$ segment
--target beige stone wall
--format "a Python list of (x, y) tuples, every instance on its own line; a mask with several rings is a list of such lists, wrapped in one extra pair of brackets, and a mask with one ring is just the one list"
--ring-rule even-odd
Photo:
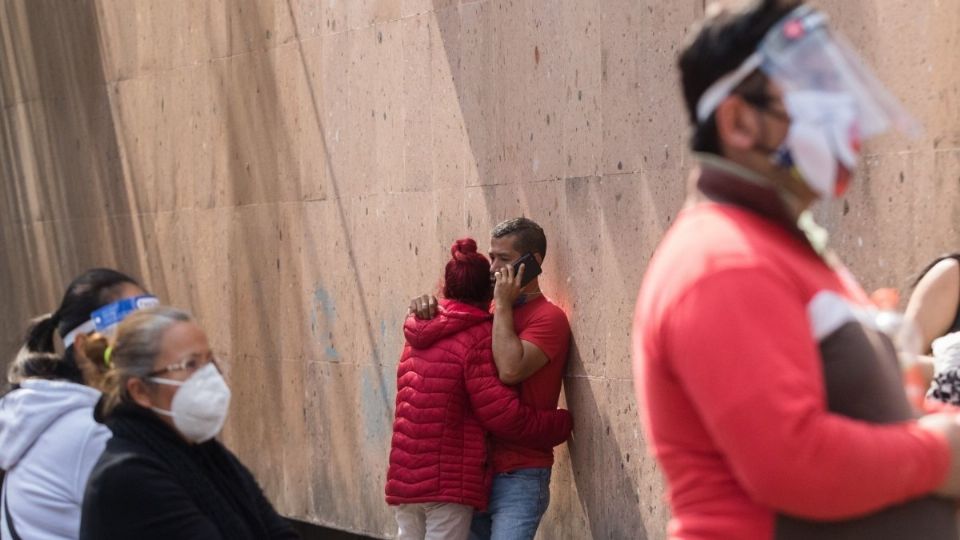
[[(633, 303), (646, 262), (682, 202), (684, 179), (691, 165), (672, 62), (687, 27), (703, 13), (703, 0), (320, 0), (9, 0), (0, 5), (0, 352), (8, 359), (29, 316), (54, 309), (65, 284), (80, 270), (96, 265), (116, 266), (138, 276), (166, 302), (193, 309), (228, 362), (235, 399), (225, 441), (252, 467), (282, 512), (300, 519), (385, 537), (393, 534), (392, 516), (382, 499), (403, 317), (409, 297), (435, 288), (452, 239), (469, 233), (485, 244), (492, 223), (523, 213), (543, 223), (550, 239), (543, 288), (568, 313), (575, 333), (564, 397), (578, 425), (573, 442), (559, 451), (543, 538), (663, 538), (667, 514), (657, 467), (646, 455), (632, 390), (628, 339)], [(830, 0), (823, 4), (928, 129), (917, 142), (890, 137), (869, 144), (866, 169), (848, 198), (820, 210), (840, 251), (867, 286), (898, 285), (935, 253), (956, 247), (960, 215), (960, 55), (960, 3), (956, 0)]]

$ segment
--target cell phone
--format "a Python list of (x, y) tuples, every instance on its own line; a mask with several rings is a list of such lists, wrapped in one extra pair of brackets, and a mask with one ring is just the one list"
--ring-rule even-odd
[(531, 281), (542, 273), (542, 268), (532, 253), (528, 252), (519, 258), (513, 265), (514, 275), (518, 274), (520, 266), (524, 264), (524, 272), (520, 287), (525, 287)]

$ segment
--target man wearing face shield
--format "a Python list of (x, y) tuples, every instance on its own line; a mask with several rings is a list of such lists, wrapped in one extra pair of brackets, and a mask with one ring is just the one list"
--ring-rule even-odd
[(689, 202), (659, 246), (647, 270), (638, 299), (634, 329), (634, 370), (637, 395), (652, 450), (664, 469), (673, 518), (669, 529), (672, 538), (958, 538), (954, 501), (939, 497), (960, 494), (960, 440), (955, 417), (943, 413), (914, 420), (891, 341), (870, 325), (870, 302), (858, 283), (825, 247), (825, 235), (808, 216), (813, 202), (842, 195), (856, 169), (860, 140), (893, 128), (911, 134), (917, 126), (838, 35), (829, 29), (825, 15), (795, 0), (755, 1), (741, 10), (719, 12), (706, 20), (679, 55), (684, 97), (694, 125), (693, 147), (700, 161)]

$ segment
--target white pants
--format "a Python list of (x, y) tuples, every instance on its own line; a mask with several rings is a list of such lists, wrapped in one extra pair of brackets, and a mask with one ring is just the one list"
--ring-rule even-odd
[(471, 523), (474, 511), (473, 507), (454, 503), (423, 503), (419, 504), (408, 504), (398, 505), (395, 510), (398, 527), (398, 540), (465, 540), (469, 537)]

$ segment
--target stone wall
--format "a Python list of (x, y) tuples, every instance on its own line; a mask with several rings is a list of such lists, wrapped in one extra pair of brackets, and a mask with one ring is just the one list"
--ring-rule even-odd
[[(9, 359), (29, 316), (55, 309), (66, 282), (83, 269), (100, 264), (132, 272), (167, 303), (192, 309), (227, 362), (235, 399), (224, 440), (252, 467), (281, 511), (299, 519), (382, 537), (393, 535), (394, 523), (382, 497), (395, 391), (395, 367), (403, 339), (399, 329), (410, 296), (435, 289), (452, 240), (469, 234), (485, 245), (491, 225), (522, 213), (542, 223), (550, 241), (542, 286), (572, 320), (574, 339), (563, 400), (575, 414), (576, 435), (557, 455), (550, 509), (542, 527), (542, 538), (663, 538), (668, 515), (657, 465), (647, 456), (632, 389), (629, 340), (633, 303), (647, 260), (680, 206), (691, 159), (685, 147), (687, 129), (673, 66), (680, 42), (704, 10), (703, 0), (323, 0), (11, 0), (0, 4), (0, 301), (0, 352)], [(918, 141), (887, 136), (868, 145), (865, 170), (847, 198), (821, 208), (819, 215), (834, 233), (834, 243), (867, 287), (898, 285), (936, 253), (958, 247), (960, 170), (960, 1), (830, 0), (821, 3), (927, 128)]]

